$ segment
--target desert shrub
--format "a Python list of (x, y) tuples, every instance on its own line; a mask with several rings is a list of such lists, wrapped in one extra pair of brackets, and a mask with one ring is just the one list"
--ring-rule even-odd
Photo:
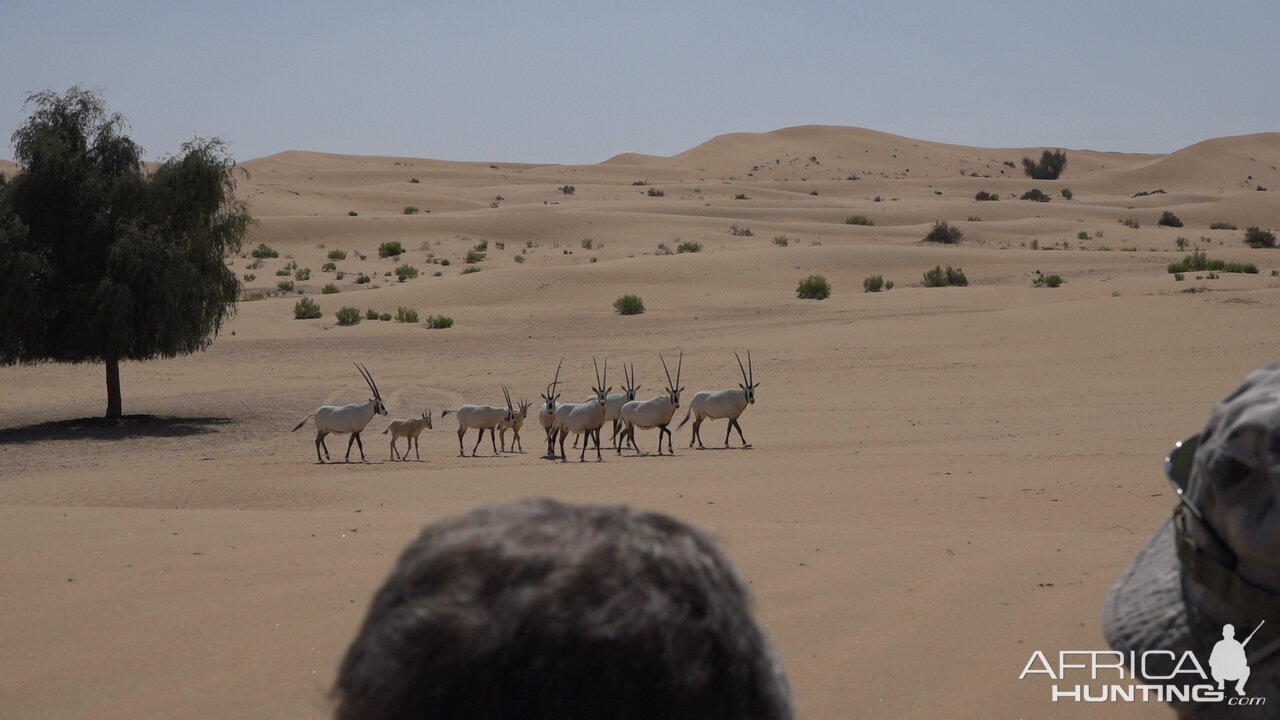
[(1238, 228), (1235, 224), (1228, 222), (1223, 222), (1214, 222), (1209, 225), (1210, 229), (1219, 230), (1237, 230)]
[(371, 282), (370, 276), (364, 273), (360, 273), (357, 277), (354, 282), (357, 284), (367, 284)]
[(378, 255), (383, 258), (390, 257), (397, 257), (405, 252), (402, 244), (398, 241), (389, 241), (381, 244), (378, 249)]
[(251, 273), (247, 273), (242, 276), (245, 283), (246, 282), (252, 282), (256, 279), (256, 275)]
[(357, 211), (351, 210), (352, 211), (348, 211), (348, 216), (354, 217), (358, 216), (358, 212)]
[(483, 252), (487, 251), (488, 247), (488, 240), (482, 240), (473, 247), (474, 251)]
[(331, 272), (336, 271), (336, 263), (332, 262), (327, 262), (322, 265), (322, 272)]
[(1063, 188), (1061, 191), (1061, 196), (1066, 200), (1072, 200), (1074, 196), (1072, 191), (1068, 188)]
[(583, 238), (580, 243), (582, 248), (589, 250), (593, 249), (594, 243), (593, 238)]
[(334, 313), (337, 319), (338, 325), (343, 326), (348, 326), (358, 324), (361, 320), (361, 315), (357, 308), (348, 306), (344, 306)]
[(308, 281), (310, 278), (311, 272), (310, 268), (300, 268), (295, 271), (294, 275), (296, 280), (301, 281)]
[(452, 262), (447, 258), (442, 258), (439, 263), (440, 265), (445, 266), (449, 266)]
[(1040, 161), (1036, 162), (1025, 157), (1021, 160), (1026, 176), (1039, 180), (1057, 180), (1067, 164), (1066, 153), (1061, 150), (1052, 152), (1046, 149), (1042, 154)]
[(295, 283), (291, 280), (282, 280), (277, 283), (278, 289), (283, 292), (293, 292), (295, 289)]
[(486, 253), (475, 250), (469, 250), (464, 257), (464, 261), (468, 264), (472, 264), (483, 261), (486, 257)]
[(472, 274), (475, 273), (480, 272), (481, 268), (474, 266), (468, 266), (461, 271), (460, 275)]
[(693, 241), (685, 241), (677, 245), (676, 252), (679, 253), (695, 253), (699, 252), (703, 249), (703, 245), (699, 242)]
[(419, 178), (413, 177), (415, 178), (410, 178), (409, 183), (414, 184), (419, 184), (420, 182)]
[(755, 235), (750, 228), (740, 227), (735, 224), (730, 227), (730, 232), (733, 236), (740, 237), (751, 237)]
[(1033, 279), (1033, 286), (1036, 287), (1058, 288), (1064, 282), (1063, 278), (1058, 275), (1054, 274), (1046, 276), (1044, 275), (1039, 275)]
[(824, 276), (814, 274), (802, 279), (797, 286), (797, 297), (804, 299), (812, 299), (819, 300), (828, 298), (832, 288)]
[(650, 197), (664, 197), (666, 193), (662, 190), (657, 188), (648, 188), (647, 195)]
[(275, 275), (280, 276), (288, 276), (292, 274), (292, 270), (287, 267), (278, 269), (275, 273)]
[(335, 284), (330, 283), (325, 285), (322, 289), (322, 294), (336, 294), (340, 292), (340, 290)]
[(924, 287), (967, 286), (968, 282), (966, 277), (961, 269), (948, 266), (944, 269), (940, 266), (936, 266), (935, 268), (924, 273)]
[(1088, 231), (1081, 231), (1077, 233), (1077, 239), (1082, 240), (1086, 240), (1090, 238)]
[(773, 243), (781, 247), (787, 247), (790, 241), (788, 237), (784, 235), (780, 235), (773, 238)]
[(1276, 237), (1273, 232), (1255, 227), (1250, 227), (1245, 230), (1244, 242), (1254, 248), (1276, 248)]
[(618, 313), (622, 315), (633, 315), (642, 314), (645, 310), (643, 302), (639, 296), (632, 294), (628, 294), (620, 297), (614, 301), (613, 306)]
[(427, 327), (434, 329), (444, 329), (452, 327), (454, 323), (453, 318), (446, 316), (440, 315), (438, 316), (431, 316), (427, 318), (426, 323)]
[(738, 194), (734, 196), (735, 201), (736, 200), (748, 200), (751, 198), (745, 194)]
[(391, 313), (382, 313), (377, 319), (380, 321), (387, 322), (392, 321), (393, 317)]
[(258, 247), (251, 251), (251, 256), (257, 259), (272, 258), (279, 258), (279, 253), (264, 243), (261, 243)]
[(242, 294), (239, 300), (241, 302), (250, 302), (262, 300), (266, 298), (266, 294), (262, 292), (248, 292)]
[(380, 312), (373, 308), (368, 308), (366, 311), (366, 318), (370, 320), (377, 320), (380, 316)]
[(1179, 272), (1174, 274), (1174, 279), (1179, 282), (1184, 281), (1185, 277), (1184, 273)]
[(847, 218), (845, 224), (864, 226), (874, 226), (874, 221), (863, 215), (854, 215)]
[(403, 215), (413, 215), (418, 213), (420, 209), (415, 206), (405, 206), (403, 209)]
[(1164, 211), (1157, 223), (1159, 226), (1170, 227), (1183, 227), (1183, 222), (1175, 214), (1169, 211)]
[(323, 315), (318, 305), (314, 300), (304, 297), (295, 304), (294, 313), (295, 319), (314, 319), (319, 318)]
[(401, 306), (397, 308), (395, 316), (395, 321), (401, 323), (417, 323), (419, 320), (419, 316), (415, 309)]
[(344, 251), (339, 249), (335, 249), (328, 252), (327, 257), (329, 260), (336, 261), (345, 260), (348, 254)]
[(883, 289), (885, 284), (881, 275), (872, 275), (865, 278), (863, 283), (865, 292), (879, 292)]
[(419, 275), (419, 270), (414, 266), (407, 264), (402, 264), (395, 269), (395, 273), (401, 283), (408, 279), (417, 278)]
[(524, 255), (514, 255), (514, 262), (523, 264), (526, 260)]
[(987, 192), (989, 191), (980, 191), (973, 196), (976, 201), (998, 201), (999, 198), (998, 194)]
[(887, 291), (893, 289), (894, 285), (894, 280), (886, 280), (883, 288)]
[(924, 241), (951, 244), (959, 243), (963, 238), (963, 233), (958, 227), (952, 226), (947, 221), (936, 221), (934, 226), (923, 239)]
[(559, 188), (563, 195), (573, 195), (576, 191), (576, 187), (572, 185), (566, 185)]
[(1038, 188), (1032, 188), (1024, 193), (1020, 198), (1021, 200), (1025, 200), (1045, 203), (1050, 202), (1051, 198)]
[(1139, 229), (1140, 225), (1136, 219), (1132, 218), (1123, 218), (1118, 220), (1119, 223), (1129, 228), (1134, 229)]
[(1168, 273), (1174, 274), (1198, 271), (1209, 271), (1254, 274), (1258, 273), (1258, 268), (1253, 263), (1240, 263), (1209, 259), (1204, 251), (1196, 251), (1188, 255), (1180, 262), (1172, 263), (1167, 266)]

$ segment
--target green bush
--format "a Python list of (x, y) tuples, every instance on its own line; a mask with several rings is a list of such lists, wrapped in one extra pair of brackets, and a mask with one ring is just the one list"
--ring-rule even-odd
[(327, 257), (330, 260), (336, 261), (345, 260), (348, 254), (344, 251), (339, 249), (335, 249), (328, 252)]
[(295, 271), (294, 275), (296, 280), (301, 281), (308, 281), (310, 278), (311, 272), (310, 268), (300, 268)]
[(243, 275), (243, 282), (252, 282), (256, 279), (256, 275), (251, 273), (247, 273)]
[(474, 250), (469, 250), (464, 257), (464, 261), (468, 264), (472, 264), (484, 261), (486, 257), (486, 253)]
[(1066, 200), (1073, 200), (1073, 192), (1068, 188), (1063, 188), (1061, 191), (1061, 196)]
[(337, 319), (338, 325), (343, 326), (348, 326), (358, 324), (361, 320), (361, 315), (356, 307), (345, 306), (334, 313)]
[(1038, 163), (1029, 158), (1023, 157), (1022, 162), (1025, 174), (1033, 179), (1042, 180), (1056, 180), (1065, 168), (1067, 162), (1066, 153), (1060, 150), (1052, 152), (1045, 149)]
[(788, 237), (784, 235), (774, 236), (773, 243), (781, 247), (787, 247), (790, 241)]
[(1046, 276), (1043, 275), (1039, 275), (1033, 279), (1033, 287), (1041, 287), (1056, 288), (1065, 282), (1061, 276), (1055, 274)]
[(1164, 211), (1157, 223), (1159, 226), (1170, 227), (1183, 227), (1183, 222), (1176, 215), (1169, 211)]
[(1168, 273), (1175, 274), (1199, 271), (1209, 271), (1254, 274), (1258, 273), (1258, 267), (1252, 263), (1240, 263), (1209, 259), (1204, 251), (1196, 251), (1188, 255), (1180, 262), (1172, 263), (1167, 266)]
[(1045, 203), (1050, 202), (1051, 198), (1038, 188), (1032, 188), (1024, 193), (1020, 198), (1022, 200), (1026, 200)]
[(440, 259), (439, 264), (443, 266), (448, 266), (452, 263), (451, 262), (448, 258), (444, 258)]
[(295, 286), (294, 281), (290, 280), (282, 280), (277, 283), (278, 289), (283, 292), (292, 292), (295, 290)]
[(378, 249), (378, 255), (383, 258), (390, 257), (397, 257), (405, 252), (402, 244), (398, 241), (389, 241), (381, 244)]
[(576, 187), (572, 185), (568, 185), (558, 188), (565, 195), (573, 195), (576, 191)]
[(327, 262), (322, 265), (322, 272), (331, 272), (336, 271), (337, 267), (335, 262)]
[(325, 285), (322, 289), (322, 294), (335, 294), (340, 292), (340, 290), (335, 284), (330, 283)]
[(999, 198), (998, 194), (987, 192), (989, 191), (980, 191), (975, 194), (975, 201), (998, 201)]
[(319, 318), (323, 315), (318, 305), (314, 300), (304, 297), (295, 304), (294, 313), (295, 319), (314, 319)]
[(474, 266), (469, 266), (463, 269), (460, 274), (461, 275), (471, 274), (480, 272), (482, 268), (472, 265)]
[(396, 322), (403, 323), (417, 323), (419, 319), (418, 313), (414, 309), (401, 306), (397, 308), (395, 317)]
[(404, 215), (413, 215), (418, 213), (419, 209), (415, 206), (405, 206), (402, 211)]
[(881, 275), (874, 275), (864, 278), (864, 292), (880, 292), (884, 287), (884, 281)]
[(618, 298), (614, 301), (613, 306), (618, 313), (624, 315), (635, 315), (643, 313), (645, 310), (643, 302), (639, 296), (632, 294), (628, 294)]
[(1210, 229), (1219, 230), (1237, 230), (1238, 228), (1235, 224), (1228, 222), (1223, 222), (1214, 222), (1209, 225)]
[(371, 282), (370, 276), (364, 273), (359, 273), (355, 281), (353, 281), (357, 284), (367, 284)]
[(432, 329), (444, 329), (452, 327), (454, 323), (453, 318), (441, 315), (439, 316), (431, 316), (427, 318), (426, 323), (427, 326)]
[(583, 238), (581, 241), (581, 247), (584, 249), (591, 250), (594, 246), (594, 242), (592, 238)]
[(366, 319), (373, 320), (377, 320), (381, 314), (378, 311), (372, 308), (368, 308), (366, 311)]
[(693, 241), (683, 241), (677, 245), (676, 250), (677, 253), (698, 253), (703, 249), (703, 245), (699, 242)]
[(651, 197), (664, 197), (665, 193), (663, 190), (655, 188), (648, 188), (647, 195)]
[(938, 265), (933, 269), (924, 273), (924, 287), (967, 286), (968, 282), (966, 277), (961, 269), (948, 266), (945, 270)]
[(1123, 218), (1118, 220), (1119, 223), (1129, 228), (1134, 229), (1139, 229), (1140, 225), (1136, 219), (1132, 218)]
[(831, 290), (829, 282), (823, 276), (814, 274), (803, 279), (799, 282), (796, 293), (798, 298), (819, 300), (829, 298)]
[(393, 319), (391, 313), (383, 313), (377, 318), (381, 321), (388, 322)]
[(864, 226), (874, 226), (874, 221), (863, 215), (852, 215), (846, 219), (845, 224)]
[(936, 221), (934, 226), (924, 238), (923, 241), (953, 244), (960, 242), (963, 238), (963, 233), (958, 227), (952, 226), (945, 221)]
[(522, 263), (526, 262), (525, 256), (523, 255), (515, 255), (513, 260), (517, 263)]
[(1245, 231), (1244, 242), (1254, 248), (1276, 248), (1276, 237), (1273, 232), (1260, 229), (1260, 228), (1251, 226)]
[(1077, 239), (1082, 240), (1086, 240), (1090, 237), (1088, 231), (1081, 231), (1077, 233)]
[(263, 243), (251, 252), (252, 257), (259, 259), (270, 258), (278, 258), (280, 253)]
[(358, 216), (358, 212), (357, 211), (351, 210), (352, 211), (348, 211), (348, 216), (354, 217)]
[(395, 269), (395, 273), (401, 283), (408, 279), (418, 278), (419, 274), (419, 270), (414, 266), (407, 264), (402, 264)]

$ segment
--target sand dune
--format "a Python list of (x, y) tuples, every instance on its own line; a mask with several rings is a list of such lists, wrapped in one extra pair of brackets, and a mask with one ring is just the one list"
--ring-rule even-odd
[[(207, 353), (123, 366), (125, 411), (156, 417), (120, 429), (65, 421), (99, 414), (104, 404), (101, 367), (52, 365), (1, 369), (12, 399), (0, 430), (0, 553), (10, 573), (0, 598), (12, 621), (0, 627), (0, 696), (6, 717), (113, 718), (324, 717), (335, 665), (391, 560), (424, 522), (484, 502), (536, 495), (670, 511), (715, 533), (749, 581), (794, 685), (799, 718), (1168, 717), (1158, 704), (1096, 707), (1051, 702), (1046, 683), (1016, 678), (1033, 650), (1104, 649), (1098, 614), (1111, 582), (1173, 505), (1159, 463), (1171, 443), (1200, 427), (1211, 405), (1252, 368), (1277, 358), (1268, 332), (1280, 303), (1280, 254), (1243, 245), (1245, 226), (1275, 227), (1280, 216), (1280, 133), (1211, 140), (1165, 156), (1071, 150), (1059, 181), (1028, 181), (1017, 164), (1043, 148), (990, 149), (938, 144), (856, 128), (809, 127), (723, 136), (666, 159), (626, 152), (598, 165), (528, 165), (288, 152), (247, 162), (238, 188), (261, 222), (232, 266), (252, 296)], [(390, 463), (381, 418), (365, 434), (366, 464), (316, 465), (310, 430), (288, 431), (318, 404), (361, 401), (368, 393), (351, 363), (372, 369), (395, 417), (512, 395), (536, 399), (563, 356), (566, 394), (586, 394), (596, 358), (635, 364), (646, 395), (662, 385), (658, 355), (682, 352), (688, 393), (739, 383), (733, 352), (750, 348), (761, 390), (741, 420), (753, 450), (689, 450), (689, 427), (677, 432), (675, 458), (615, 456), (584, 464), (542, 461), (536, 430), (525, 429), (525, 455), (459, 457), (451, 419), (422, 437), (424, 463)], [(379, 320), (338, 328), (333, 312), (345, 305), (391, 313), (402, 306), (456, 320), (448, 331)], [(1214, 257), (1257, 263), (1260, 273), (1171, 276), (1165, 267), (1197, 246)], [(947, 264), (965, 270), (968, 287), (922, 288), (923, 272)], [(822, 302), (795, 298), (796, 282), (813, 272), (827, 277), (834, 294)], [(959, 226), (966, 238), (956, 246), (921, 241), (937, 219)], [(622, 318), (610, 306), (624, 292), (642, 296), (646, 313)], [(318, 301), (322, 319), (292, 319), (300, 293)], [(863, 293), (863, 279), (876, 273), (896, 283), (891, 292)], [(709, 447), (720, 447), (723, 421), (703, 428)], [(1051, 196), (1047, 204), (1016, 199), (1034, 186)], [(396, 240), (407, 252), (380, 259), (378, 246)], [(249, 253), (261, 242), (281, 254), (258, 262)], [(1184, 228), (1158, 227), (1163, 211), (1179, 215)], [(1035, 277), (1062, 276), (1061, 288), (1033, 287)], [(400, 283), (393, 272), (405, 264), (420, 274)]]

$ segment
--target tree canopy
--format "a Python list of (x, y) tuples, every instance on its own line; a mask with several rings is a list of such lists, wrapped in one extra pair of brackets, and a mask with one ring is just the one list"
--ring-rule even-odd
[(124, 133), (125, 122), (121, 115), (108, 112), (99, 94), (74, 87), (62, 95), (46, 90), (26, 98), (34, 111), (12, 137), (15, 160), (22, 168), (13, 178), (0, 179), (0, 364), (55, 362), (105, 362), (108, 391), (107, 417), (121, 416), (118, 361), (171, 357), (205, 349), (234, 311), (240, 285), (224, 258), (238, 250), (252, 222), (244, 203), (235, 198), (234, 163), (221, 140), (194, 139), (149, 171), (143, 164), (141, 148)]
[(1066, 154), (1063, 150), (1050, 151), (1045, 149), (1038, 163), (1025, 156), (1022, 160), (1025, 176), (1035, 179), (1044, 179), (1053, 180), (1057, 179), (1065, 168), (1067, 161)]

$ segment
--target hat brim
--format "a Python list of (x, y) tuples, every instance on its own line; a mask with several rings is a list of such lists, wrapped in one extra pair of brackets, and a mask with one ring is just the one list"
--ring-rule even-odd
[(1180, 655), (1187, 650), (1199, 650), (1190, 610), (1183, 592), (1180, 565), (1177, 554), (1173, 521), (1171, 517), (1161, 525), (1112, 588), (1103, 610), (1103, 632), (1110, 645), (1127, 656), (1131, 651), (1139, 654), (1152, 650), (1166, 650)]

